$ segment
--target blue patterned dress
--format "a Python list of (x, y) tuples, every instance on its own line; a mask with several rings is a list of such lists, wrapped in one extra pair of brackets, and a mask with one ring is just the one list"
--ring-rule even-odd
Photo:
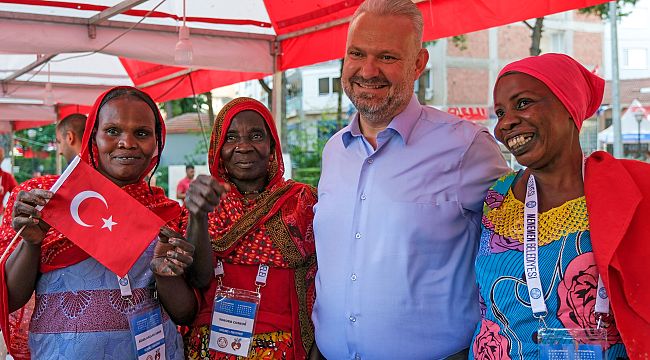
[[(523, 204), (513, 196), (511, 186), (522, 172), (508, 174), (499, 179), (488, 192), (485, 201), (479, 252), (475, 263), (481, 308), (481, 320), (476, 327), (469, 359), (538, 359), (537, 332), (539, 328), (539, 321), (533, 317), (524, 276), (523, 257)], [(589, 225), (585, 197), (580, 197), (539, 215), (539, 264), (541, 281), (548, 312), (545, 320), (549, 328), (595, 328), (597, 321), (594, 310), (598, 276), (589, 233)], [(614, 322), (609, 316), (606, 320), (608, 332), (608, 360), (628, 358)]]
[[(37, 283), (34, 310), (30, 324), (29, 347), (33, 359), (102, 359), (123, 360), (136, 359), (134, 342), (129, 328), (127, 315), (133, 311), (134, 307), (121, 297), (116, 275), (91, 257), (74, 265), (42, 274)], [(132, 304), (152, 303), (154, 279), (149, 265), (152, 258), (155, 244), (154, 240), (129, 272), (133, 295)], [(183, 344), (175, 325), (163, 309), (163, 325), (167, 360), (183, 359)]]

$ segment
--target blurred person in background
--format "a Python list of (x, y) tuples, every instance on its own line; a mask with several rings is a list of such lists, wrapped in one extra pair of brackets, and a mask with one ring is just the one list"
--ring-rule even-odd
[(67, 116), (57, 123), (55, 132), (58, 154), (63, 156), (67, 164), (70, 163), (74, 157), (80, 153), (82, 144), (82, 139), (87, 118), (84, 114), (75, 113)]

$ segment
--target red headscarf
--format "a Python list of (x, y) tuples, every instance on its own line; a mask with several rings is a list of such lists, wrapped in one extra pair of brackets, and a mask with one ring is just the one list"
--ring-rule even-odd
[(588, 118), (595, 113), (602, 101), (605, 83), (603, 79), (588, 70), (574, 59), (567, 55), (555, 53), (549, 53), (543, 55), (529, 57), (516, 61), (505, 66), (498, 75), (497, 80), (508, 73), (518, 72), (529, 75), (543, 82), (561, 102), (568, 111), (579, 131), (584, 120)]
[[(29, 353), (27, 345), (28, 329), (32, 311), (33, 302), (31, 301), (22, 308), (12, 313), (10, 318), (8, 313), (7, 292), (5, 276), (5, 261), (0, 266), (0, 278), (2, 283), (0, 287), (0, 324), (7, 347), (15, 359), (29, 359)], [(160, 151), (158, 151), (152, 159), (147, 169), (135, 183), (124, 186), (122, 189), (168, 223), (167, 225), (178, 231), (179, 225), (177, 220), (180, 216), (180, 207), (177, 202), (167, 198), (161, 188), (154, 187), (150, 188), (143, 180), (147, 173), (156, 166)], [(50, 228), (41, 246), (41, 253), (39, 271), (44, 273), (76, 264), (90, 257), (55, 228)], [(129, 87), (117, 87), (109, 90), (103, 94), (97, 99), (87, 120), (84, 132), (81, 156), (82, 161), (91, 162), (89, 147), (90, 141), (93, 136), (99, 110), (103, 103), (105, 98), (119, 92), (125, 92), (131, 96), (135, 96), (153, 105), (152, 110), (155, 114), (156, 122), (162, 131), (158, 149), (163, 149), (165, 134), (165, 126), (161, 116), (155, 104), (147, 94), (135, 88)], [(0, 229), (0, 251), (4, 251), (9, 245), (16, 233), (11, 225), (13, 204), (19, 191), (28, 191), (32, 189), (50, 189), (59, 176), (48, 175), (26, 181), (12, 191), (4, 215)], [(97, 148), (93, 139), (91, 147), (94, 161), (98, 158)], [(11, 250), (17, 247), (17, 242)], [(95, 162), (93, 166), (98, 167)]]
[[(156, 127), (160, 126), (161, 131), (161, 135), (157, 143), (159, 149), (164, 148), (166, 135), (166, 127), (159, 110), (151, 97), (144, 92), (136, 88), (128, 86), (118, 86), (106, 91), (97, 98), (87, 118), (84, 132), (82, 140), (82, 146), (80, 156), (83, 161), (91, 164), (91, 156), (89, 146), (91, 137), (94, 138), (96, 125), (98, 120), (98, 112), (103, 105), (112, 99), (124, 96), (131, 96), (136, 97), (147, 103), (150, 107), (154, 114), (155, 118)], [(142, 180), (157, 164), (161, 153), (157, 150), (147, 168), (138, 180)], [(92, 164), (96, 169), (97, 165), (98, 151), (95, 143), (93, 140), (92, 145)]]
[(227, 132), (235, 115), (248, 110), (257, 112), (263, 119), (269, 130), (274, 141), (274, 156), (269, 173), (269, 181), (267, 188), (271, 187), (281, 181), (284, 174), (284, 167), (279, 138), (272, 115), (268, 109), (260, 102), (254, 99), (245, 97), (241, 97), (231, 101), (224, 106), (218, 115), (215, 124), (212, 136), (208, 155), (210, 172), (213, 177), (223, 182), (228, 180), (225, 174), (225, 170), (221, 161), (221, 149), (223, 146)]

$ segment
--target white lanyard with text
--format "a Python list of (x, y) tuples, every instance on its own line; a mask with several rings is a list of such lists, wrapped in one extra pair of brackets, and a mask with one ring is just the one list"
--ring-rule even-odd
[[(538, 199), (535, 178), (531, 173), (527, 182), (524, 209), (524, 254), (523, 259), (526, 278), (526, 282), (531, 303), (531, 307), (534, 317), (543, 319), (548, 313), (544, 297), (544, 292), (541, 284), (538, 258), (539, 248), (538, 241), (539, 237), (538, 230)], [(605, 314), (609, 314), (609, 302), (601, 276), (599, 274), (595, 310), (596, 313)], [(584, 177), (584, 161), (583, 163), (583, 179)]]

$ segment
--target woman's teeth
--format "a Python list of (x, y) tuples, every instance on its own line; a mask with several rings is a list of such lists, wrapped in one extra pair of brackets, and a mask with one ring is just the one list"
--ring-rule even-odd
[(519, 135), (512, 138), (507, 141), (507, 144), (510, 149), (514, 150), (524, 145), (529, 142), (532, 138), (532, 135)]

